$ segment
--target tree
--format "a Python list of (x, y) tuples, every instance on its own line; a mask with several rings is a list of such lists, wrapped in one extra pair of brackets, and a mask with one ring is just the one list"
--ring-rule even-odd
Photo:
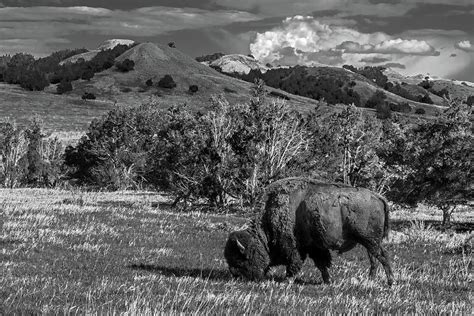
[(57, 87), (57, 92), (58, 94), (62, 94), (66, 92), (72, 91), (73, 89), (72, 83), (71, 82), (66, 80), (62, 80)]
[(195, 93), (199, 90), (197, 85), (190, 85), (189, 88), (189, 92), (194, 94)]
[(409, 157), (405, 162), (413, 171), (403, 183), (406, 202), (415, 203), (422, 201), (439, 207), (443, 212), (443, 224), (449, 223), (452, 214), (458, 205), (472, 199), (472, 158), (473, 152), (472, 148), (473, 140), (471, 116), (473, 108), (456, 101), (450, 101), (450, 108), (440, 115), (434, 121), (424, 121), (410, 131), (406, 148)]
[(387, 97), (385, 93), (381, 90), (377, 90), (372, 96), (366, 103), (365, 107), (369, 108), (373, 108), (375, 109), (379, 106), (385, 104), (385, 101)]
[(135, 63), (134, 61), (129, 59), (126, 59), (121, 62), (116, 62), (116, 66), (119, 71), (124, 72), (128, 72), (134, 69)]
[(163, 78), (162, 77), (158, 83), (158, 86), (162, 88), (168, 89), (172, 89), (176, 87), (177, 85), (171, 76), (167, 74)]
[(362, 111), (354, 106), (347, 106), (339, 113), (335, 113), (326, 117), (319, 117), (315, 112), (310, 116), (308, 128), (310, 133), (310, 147), (305, 153), (304, 161), (299, 163), (307, 168), (304, 173), (330, 181), (340, 181), (350, 185), (367, 187), (380, 192), (386, 189), (386, 181), (382, 161), (378, 158), (377, 150), (381, 143), (382, 133), (381, 122), (369, 116), (364, 116)]
[(89, 67), (88, 67), (82, 72), (81, 79), (89, 81), (94, 77), (94, 73), (92, 69)]

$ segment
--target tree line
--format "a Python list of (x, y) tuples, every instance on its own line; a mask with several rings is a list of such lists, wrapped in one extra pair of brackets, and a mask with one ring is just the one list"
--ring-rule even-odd
[(92, 122), (87, 133), (76, 145), (63, 148), (59, 142), (44, 135), (37, 122), (22, 131), (9, 122), (0, 124), (0, 183), (6, 187), (31, 186), (53, 186), (64, 183), (108, 190), (151, 188), (168, 191), (176, 198), (175, 202), (202, 200), (218, 208), (237, 203), (248, 208), (259, 204), (265, 185), (287, 176), (308, 176), (326, 181), (338, 181), (357, 186), (366, 187), (384, 194), (391, 200), (398, 203), (413, 204), (423, 201), (442, 208), (447, 222), (455, 206), (472, 198), (471, 184), (472, 170), (470, 159), (472, 155), (472, 108), (459, 102), (453, 102), (448, 110), (434, 119), (410, 123), (398, 115), (386, 120), (380, 120), (352, 105), (322, 117), (317, 110), (304, 116), (288, 107), (284, 101), (267, 97), (263, 83), (259, 82), (254, 87), (249, 101), (242, 104), (232, 104), (220, 97), (213, 98), (210, 110), (205, 113), (191, 111), (187, 106), (178, 106), (162, 109), (153, 104), (146, 104), (139, 107), (117, 107), (102, 117)]
[(32, 91), (40, 91), (52, 84), (62, 84), (58, 89), (58, 93), (63, 93), (72, 89), (71, 82), (78, 79), (89, 80), (94, 77), (94, 74), (110, 68), (115, 65), (119, 71), (125, 72), (132, 70), (134, 65), (133, 61), (127, 59), (122, 62), (115, 62), (116, 58), (133, 46), (117, 45), (114, 48), (100, 51), (89, 61), (80, 58), (79, 60), (73, 63), (66, 63), (61, 65), (60, 62), (75, 55), (87, 52), (85, 49), (64, 50), (52, 53), (51, 55), (43, 58), (35, 59), (33, 55), (22, 53), (18, 53), (12, 56), (7, 55), (0, 57), (0, 82), (4, 82), (10, 84), (19, 84), (22, 88)]

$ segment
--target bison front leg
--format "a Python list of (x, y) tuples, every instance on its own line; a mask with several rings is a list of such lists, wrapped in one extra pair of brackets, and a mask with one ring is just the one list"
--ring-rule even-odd
[(310, 253), (309, 255), (315, 263), (316, 267), (320, 270), (322, 278), (324, 283), (328, 284), (331, 283), (330, 279), (330, 275), (328, 269), (331, 265), (331, 260), (332, 260), (330, 251), (327, 249), (313, 249)]
[(303, 260), (298, 252), (295, 250), (290, 256), (288, 262), (286, 266), (286, 274), (287, 278), (292, 278), (296, 276), (299, 272), (301, 269), (303, 265)]

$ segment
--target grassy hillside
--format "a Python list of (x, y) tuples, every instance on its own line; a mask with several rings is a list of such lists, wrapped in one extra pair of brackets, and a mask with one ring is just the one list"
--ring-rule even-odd
[[(400, 213), (407, 225), (392, 232), (385, 244), (393, 259), (395, 284), (388, 289), (381, 267), (374, 281), (367, 279), (369, 264), (365, 251), (359, 247), (341, 256), (334, 254), (334, 263), (330, 271), (333, 277), (333, 284), (322, 285), (319, 272), (308, 259), (294, 283), (283, 281), (284, 268), (273, 269), (268, 279), (262, 282), (245, 282), (232, 279), (223, 256), (223, 248), (229, 232), (241, 226), (246, 220), (238, 215), (210, 215), (195, 210), (188, 213), (180, 213), (166, 208), (165, 204), (152, 208), (152, 203), (166, 203), (167, 199), (154, 193), (141, 192), (118, 192), (114, 193), (29, 189), (16, 190), (0, 190), (0, 204), (3, 210), (3, 228), (0, 234), (0, 242), (2, 246), (0, 289), (0, 314), (120, 314), (249, 314), (398, 313), (436, 314), (440, 313), (469, 314), (472, 309), (472, 258), (461, 250), (469, 235), (465, 233), (440, 232), (416, 222), (410, 223), (404, 215), (414, 216), (414, 211)], [(424, 217), (434, 218), (428, 213)]]
[(363, 104), (378, 90), (383, 90), (387, 97), (386, 101), (394, 103), (409, 103), (412, 108), (412, 114), (416, 108), (421, 108), (425, 110), (427, 116), (431, 116), (436, 114), (445, 109), (446, 108), (435, 104), (433, 105), (412, 101), (382, 89), (370, 80), (359, 74), (347, 70), (343, 68), (331, 67), (313, 67), (309, 69), (308, 74), (316, 76), (327, 75), (333, 77), (340, 78), (348, 84), (353, 81), (357, 84), (352, 88), (361, 96), (361, 103)]
[(113, 102), (104, 100), (96, 101), (84, 101), (76, 96), (57, 95), (45, 92), (38, 92), (26, 91), (16, 85), (9, 85), (0, 83), (0, 118), (8, 118), (15, 121), (21, 126), (26, 125), (32, 117), (37, 116), (41, 117), (44, 122), (45, 128), (47, 132), (60, 132), (85, 131), (89, 125), (92, 119), (96, 118), (105, 113), (113, 107)]
[[(132, 48), (119, 57), (117, 61), (128, 59), (135, 61), (134, 70), (126, 73), (119, 72), (114, 67), (96, 75), (90, 82), (84, 81), (74, 82), (74, 90), (71, 94), (80, 96), (86, 91), (94, 93), (100, 98), (108, 99), (118, 103), (131, 104), (139, 104), (150, 98), (156, 100), (164, 106), (172, 104), (180, 104), (187, 103), (197, 110), (202, 110), (209, 106), (209, 100), (212, 95), (223, 94), (231, 102), (247, 102), (252, 84), (226, 76), (198, 62), (176, 49), (164, 45), (149, 43), (143, 43)], [(317, 104), (316, 101), (294, 96), (290, 96), (289, 102), (299, 108), (310, 108)], [(177, 85), (175, 89), (165, 89), (156, 87), (159, 80), (167, 74), (171, 75)], [(193, 94), (189, 93), (189, 85), (197, 85), (199, 89), (197, 93)], [(146, 87), (145, 83), (148, 79), (152, 79), (154, 87)]]

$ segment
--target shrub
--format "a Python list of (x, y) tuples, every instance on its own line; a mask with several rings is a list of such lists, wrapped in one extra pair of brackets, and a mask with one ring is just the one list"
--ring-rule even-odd
[(423, 96), (418, 96), (418, 102), (429, 104), (434, 104), (433, 100), (432, 100), (428, 94), (424, 94)]
[(307, 138), (299, 115), (291, 112), (282, 102), (266, 102), (263, 83), (254, 88), (251, 103), (231, 106), (226, 100), (213, 98), (211, 110), (204, 115), (188, 111), (186, 107), (171, 108), (162, 113), (163, 125), (157, 135), (155, 147), (150, 157), (151, 169), (147, 178), (149, 182), (174, 193), (179, 198), (204, 198), (214, 205), (225, 205), (229, 197), (239, 198), (245, 205), (257, 203), (261, 198), (264, 186), (288, 174), (289, 167), (306, 146)]
[(415, 114), (419, 114), (422, 115), (426, 113), (426, 111), (422, 108), (418, 108), (415, 110)]
[(66, 92), (72, 91), (73, 89), (72, 83), (70, 81), (62, 80), (57, 87), (57, 92), (58, 94), (62, 94)]
[(466, 102), (465, 102), (468, 106), (472, 106), (474, 103), (474, 95), (470, 95), (466, 100)]
[(86, 92), (82, 95), (82, 99), (85, 100), (95, 100), (96, 98), (96, 96), (92, 93)]
[(168, 45), (170, 48), (176, 48), (175, 42), (169, 42)]
[(153, 81), (150, 77), (150, 79), (148, 79), (145, 83), (147, 87), (149, 87), (153, 86)]
[(189, 92), (191, 93), (195, 93), (199, 90), (197, 85), (190, 85), (189, 88)]
[(390, 109), (393, 111), (403, 113), (410, 113), (411, 111), (411, 107), (408, 102), (404, 102), (402, 103), (390, 103)]
[(119, 90), (124, 93), (128, 93), (132, 91), (133, 90), (129, 87), (123, 87)]
[(19, 129), (14, 124), (7, 122), (0, 123), (0, 184), (6, 187), (12, 188), (21, 186), (44, 187), (54, 186), (60, 179), (62, 175), (62, 161), (63, 148), (61, 144), (57, 139), (47, 138), (42, 131), (41, 122), (37, 119), (33, 119), (25, 130)]
[(228, 87), (224, 87), (224, 92), (229, 93), (237, 93), (237, 91)]
[(84, 70), (81, 76), (81, 79), (89, 81), (94, 77), (94, 73), (92, 69), (88, 68)]
[(370, 108), (376, 109), (379, 106), (381, 106), (386, 103), (385, 102), (386, 97), (385, 93), (381, 90), (377, 90), (372, 96), (372, 97), (367, 100), (365, 107)]
[(121, 62), (118, 62), (115, 64), (117, 69), (122, 72), (128, 72), (134, 69), (135, 63), (134, 61), (129, 59), (126, 59)]
[(80, 140), (76, 146), (67, 146), (65, 153), (65, 163), (68, 168), (68, 176), (82, 184), (87, 184), (110, 189), (138, 188), (143, 181), (146, 168), (145, 164), (148, 152), (153, 148), (153, 135), (157, 135), (157, 128), (162, 125), (160, 120), (161, 116), (153, 105), (143, 105), (138, 108), (134, 107), (117, 107), (99, 119), (94, 121), (90, 124), (88, 133)]
[(376, 112), (377, 118), (382, 119), (387, 119), (391, 117), (391, 109), (390, 105), (386, 102), (381, 102), (376, 105)]
[(163, 78), (162, 77), (158, 83), (158, 86), (162, 88), (168, 89), (172, 89), (176, 87), (177, 85), (173, 79), (170, 75), (165, 75)]

